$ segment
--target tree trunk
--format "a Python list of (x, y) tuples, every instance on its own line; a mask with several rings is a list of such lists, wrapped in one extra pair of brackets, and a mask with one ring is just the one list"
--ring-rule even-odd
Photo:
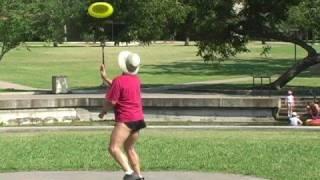
[(5, 54), (9, 51), (8, 48), (7, 49), (5, 44), (7, 43), (5, 43), (3, 41), (1, 50), (0, 55), (0, 62), (2, 60)]
[(189, 46), (190, 44), (190, 37), (188, 35), (185, 40), (185, 42), (184, 46)]
[(53, 42), (53, 47), (58, 47), (58, 42), (56, 41)]
[(297, 45), (304, 49), (307, 52), (308, 56), (294, 65), (285, 72), (276, 80), (269, 85), (265, 87), (269, 89), (274, 89), (278, 90), (285, 86), (285, 85), (298, 75), (303, 71), (316, 64), (320, 64), (320, 54), (316, 52), (318, 51), (315, 49), (306, 42), (302, 40), (301, 33), (301, 32), (298, 33), (298, 37), (297, 38), (297, 34), (291, 35), (284, 34), (280, 32), (275, 32), (272, 30), (268, 30), (262, 37), (270, 39), (273, 39), (285, 42), (289, 42)]
[(315, 44), (316, 42), (316, 33), (313, 32), (315, 31), (311, 31), (312, 37), (312, 44)]
[(269, 85), (269, 88), (278, 90), (285, 86), (285, 85), (299, 74), (303, 71), (316, 64), (319, 64), (320, 62), (320, 54), (315, 54), (315, 55), (304, 58), (303, 60), (299, 62), (289, 69), (283, 74), (275, 81)]
[(67, 36), (67, 25), (65, 23), (64, 28), (64, 42), (67, 42), (68, 41)]
[(0, 61), (1, 61), (4, 55), (2, 52), (0, 55)]

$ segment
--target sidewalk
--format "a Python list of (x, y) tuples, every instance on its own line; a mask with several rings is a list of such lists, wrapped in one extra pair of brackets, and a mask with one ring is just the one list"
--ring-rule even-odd
[[(144, 88), (143, 91), (145, 92), (156, 93), (154, 92), (161, 93), (170, 90), (175, 90), (191, 88), (195, 88), (200, 87), (206, 85), (214, 84), (218, 84), (234, 82), (238, 82), (251, 80), (251, 77), (240, 77), (242, 78), (237, 78), (218, 80), (213, 80), (194, 82), (185, 83), (173, 85), (166, 85), (158, 87), (156, 87)], [(42, 90), (40, 89), (39, 89), (22, 85), (9, 82), (3, 81), (0, 80), (0, 89), (7, 89), (20, 90), (31, 91)], [(77, 90), (80, 92), (81, 92), (81, 90)]]
[(28, 91), (37, 90), (37, 88), (34, 88), (27, 86), (22, 85), (9, 82), (1, 81), (0, 82), (0, 89), (7, 89), (20, 90), (24, 90)]
[[(61, 172), (28, 172), (6, 173), (0, 173), (0, 179), (3, 180), (122, 180), (123, 172), (99, 172), (77, 171), (79, 172), (73, 171), (63, 171)], [(213, 179), (222, 180), (262, 180), (262, 178), (258, 178), (254, 177), (238, 175), (217, 173), (211, 173), (189, 172), (145, 172), (144, 175), (146, 180), (215, 180)]]

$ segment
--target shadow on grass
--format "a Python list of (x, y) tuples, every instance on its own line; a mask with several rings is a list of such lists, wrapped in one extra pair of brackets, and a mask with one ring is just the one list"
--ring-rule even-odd
[[(204, 63), (200, 58), (199, 61), (191, 62), (190, 61), (186, 62), (182, 60), (179, 62), (175, 62), (170, 64), (162, 65), (144, 65), (142, 70), (139, 74), (154, 75), (165, 74), (174, 76), (178, 75), (207, 76), (240, 76), (247, 75), (251, 76), (253, 74), (260, 73), (277, 74), (281, 74), (285, 72), (294, 63), (292, 59), (263, 59), (241, 60), (243, 59), (228, 60), (224, 62), (219, 65), (215, 64), (208, 64)], [(301, 77), (306, 76), (304, 77), (310, 76), (311, 73), (305, 72), (298, 75)], [(311, 74), (314, 76), (320, 76), (320, 75), (315, 75)]]
[[(319, 88), (315, 87), (295, 86), (287, 86), (281, 89), (282, 90), (277, 90), (269, 89), (263, 86), (252, 86), (252, 84), (198, 84), (195, 86), (183, 85), (173, 86), (168, 88), (164, 90), (151, 89), (144, 89), (143, 92), (169, 94), (204, 94), (219, 94), (238, 95), (269, 96), (286, 96), (289, 89), (294, 91), (295, 95), (307, 96), (311, 96), (316, 97), (320, 96), (320, 92)], [(161, 85), (153, 84), (155, 88)]]

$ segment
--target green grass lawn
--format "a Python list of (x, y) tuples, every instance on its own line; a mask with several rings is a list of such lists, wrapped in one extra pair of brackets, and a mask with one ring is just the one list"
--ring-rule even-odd
[[(256, 176), (271, 179), (318, 179), (320, 172), (320, 140), (319, 142), (320, 134), (316, 132), (288, 131), (247, 131), (187, 130), (144, 130), (137, 147), (141, 157), (144, 171), (176, 170), (189, 171), (222, 172)], [(119, 170), (115, 163), (107, 153), (107, 145), (110, 132), (70, 132), (48, 133), (0, 134), (0, 171), (4, 172), (11, 171), (54, 170)]]
[[(197, 48), (194, 46), (185, 47), (185, 46), (171, 44), (163, 45), (155, 44), (148, 47), (105, 47), (106, 60), (109, 74), (114, 77), (120, 73), (117, 63), (117, 56), (120, 51), (125, 50), (129, 50), (139, 53), (142, 59), (142, 66), (140, 74), (144, 84), (150, 85), (173, 84), (197, 81), (216, 80), (243, 77), (247, 77), (256, 72), (270, 72), (276, 76), (295, 63), (293, 59), (293, 45), (282, 43), (272, 43), (271, 56), (267, 58), (260, 56), (262, 44), (258, 42), (249, 43), (250, 53), (243, 53), (232, 59), (224, 62), (219, 66), (203, 63), (200, 57), (196, 56)], [(67, 75), (69, 79), (69, 83), (72, 88), (88, 88), (100, 85), (101, 81), (99, 75), (98, 69), (101, 62), (101, 47), (67, 47), (65, 46), (56, 48), (36, 45), (30, 46), (30, 51), (23, 47), (18, 48), (8, 53), (0, 63), (0, 80), (12, 82), (39, 88), (51, 88), (51, 77), (55, 75)], [(317, 86), (320, 79), (320, 74), (314, 74), (306, 71), (290, 83), (290, 85), (307, 86)], [(306, 54), (298, 47), (298, 58), (302, 58)], [(318, 50), (320, 46), (317, 46)]]

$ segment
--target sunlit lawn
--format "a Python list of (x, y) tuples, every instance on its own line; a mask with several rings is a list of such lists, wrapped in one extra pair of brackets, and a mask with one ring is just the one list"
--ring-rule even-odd
[[(146, 171), (172, 171), (176, 170), (187, 171), (198, 171), (232, 173), (262, 177), (270, 179), (286, 179), (290, 180), (297, 179), (318, 179), (320, 172), (320, 140), (319, 142), (320, 134), (316, 132), (290, 131), (249, 131), (187, 130), (144, 130), (138, 143), (137, 147), (141, 157), (143, 170)], [(119, 168), (107, 152), (107, 146), (110, 132), (75, 132), (11, 134), (0, 134), (0, 171), (21, 171), (48, 170), (52, 171), (61, 170), (90, 170), (95, 171), (100, 170), (107, 171), (119, 170)]]
[[(220, 66), (203, 63), (200, 57), (196, 56), (197, 50), (195, 46), (186, 47), (181, 45), (168, 44), (164, 45), (155, 44), (148, 47), (105, 47), (106, 62), (109, 75), (113, 77), (120, 73), (117, 63), (117, 54), (123, 50), (129, 50), (139, 53), (142, 59), (142, 66), (140, 74), (144, 84), (151, 84), (155, 85), (168, 84), (173, 84), (198, 81), (215, 80), (243, 77), (250, 77), (251, 74), (258, 72), (268, 72), (276, 76), (295, 63), (294, 58), (294, 51), (293, 45), (281, 43), (272, 43), (272, 50), (269, 57), (260, 56), (262, 46), (260, 42), (254, 42), (249, 45), (251, 51), (248, 53), (241, 54), (231, 60), (224, 61)], [(101, 47), (60, 47), (58, 48), (39, 46), (31, 46), (29, 52), (26, 48), (21, 47), (10, 52), (0, 63), (0, 80), (13, 82), (39, 88), (51, 88), (51, 77), (55, 75), (67, 75), (72, 88), (88, 88), (97, 86), (101, 83), (98, 70), (101, 59)], [(319, 74), (311, 74), (305, 71), (301, 76), (293, 80), (289, 85), (310, 86), (317, 86), (316, 82), (320, 80)], [(302, 49), (298, 48), (298, 59), (301, 59), (305, 55)], [(250, 83), (250, 81), (238, 83)]]

